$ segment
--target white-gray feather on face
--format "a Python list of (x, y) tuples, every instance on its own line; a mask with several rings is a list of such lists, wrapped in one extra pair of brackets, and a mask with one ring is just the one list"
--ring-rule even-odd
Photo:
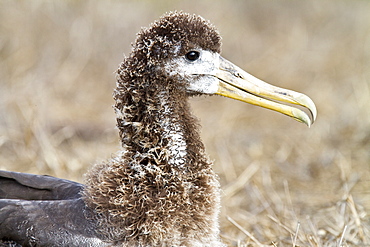
[(193, 61), (186, 58), (186, 55), (176, 57), (171, 59), (166, 62), (164, 68), (166, 72), (171, 77), (176, 77), (179, 79), (187, 81), (188, 86), (187, 89), (189, 93), (194, 93), (213, 94), (217, 92), (218, 88), (219, 80), (215, 76), (216, 72), (219, 68), (220, 60), (220, 56), (218, 53), (206, 50), (198, 49), (194, 49), (190, 50), (199, 52), (199, 58)]

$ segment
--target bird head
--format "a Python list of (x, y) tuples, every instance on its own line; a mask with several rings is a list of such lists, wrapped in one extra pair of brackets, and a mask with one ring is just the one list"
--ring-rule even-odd
[[(201, 17), (180, 12), (170, 12), (162, 17), (148, 28), (143, 30), (139, 33), (133, 48), (137, 62), (135, 69), (141, 72), (160, 73), (171, 82), (181, 82), (178, 88), (182, 88), (189, 95), (196, 95), (201, 94), (212, 95), (216, 94), (273, 110), (284, 114), (309, 126), (315, 121), (317, 113), (315, 105), (309, 97), (301, 93), (271, 85), (251, 75), (221, 56), (221, 37), (213, 25)], [(295, 106), (300, 106), (308, 110), (309, 114)]]

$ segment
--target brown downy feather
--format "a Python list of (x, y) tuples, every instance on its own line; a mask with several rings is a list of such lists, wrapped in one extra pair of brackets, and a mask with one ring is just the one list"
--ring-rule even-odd
[[(168, 58), (182, 55), (193, 46), (220, 53), (220, 36), (213, 26), (201, 17), (176, 12), (165, 15), (161, 19), (139, 33), (130, 56), (124, 59), (117, 72), (117, 87), (114, 93), (116, 114), (123, 150), (115, 157), (103, 164), (97, 165), (86, 175), (87, 184), (84, 194), (84, 200), (98, 215), (96, 219), (100, 227), (99, 232), (106, 240), (113, 241), (118, 245), (129, 246), (222, 246), (218, 239), (219, 187), (218, 179), (212, 169), (212, 164), (207, 157), (198, 131), (199, 127), (197, 121), (190, 113), (187, 100), (186, 83), (175, 76), (170, 77), (161, 69)], [(187, 146), (185, 152), (181, 149), (183, 145)]]

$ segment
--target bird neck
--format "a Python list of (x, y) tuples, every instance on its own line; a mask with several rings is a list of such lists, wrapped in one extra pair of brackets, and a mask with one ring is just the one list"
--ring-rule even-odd
[(205, 156), (204, 151), (204, 147), (201, 141), (198, 131), (198, 125), (196, 119), (191, 115), (186, 95), (166, 88), (159, 88), (159, 90), (148, 94), (140, 95), (140, 99), (134, 100), (128, 100), (128, 104), (122, 105), (120, 101), (116, 104), (117, 120), (117, 125), (119, 129), (123, 148), (127, 152), (126, 159), (135, 159), (135, 163), (141, 159), (140, 165), (148, 165), (169, 166), (174, 169), (183, 170), (194, 168), (198, 169), (200, 167), (191, 167), (199, 164), (199, 159), (204, 159), (201, 163), (205, 164), (204, 160)]
[(184, 128), (189, 127), (181, 124), (179, 112), (176, 112), (167, 94), (163, 92), (159, 96), (160, 108), (159, 115), (159, 119), (162, 132), (162, 139), (164, 139), (165, 147), (164, 145), (165, 154), (168, 158), (167, 159), (168, 165), (174, 166), (182, 169), (186, 166), (187, 154), (187, 142), (185, 137)]
[(199, 136), (197, 123), (190, 113), (185, 90), (180, 90), (161, 84), (144, 88), (137, 88), (146, 84), (142, 83), (119, 83), (114, 95), (116, 102), (117, 123), (122, 141), (123, 151), (107, 162), (95, 166), (86, 176), (86, 186), (83, 193), (86, 204), (96, 213), (94, 217), (97, 223), (101, 235), (110, 240), (125, 239), (127, 246), (138, 246), (136, 241), (140, 241), (141, 246), (186, 246), (173, 241), (180, 241), (181, 236), (198, 236), (200, 228), (207, 229), (206, 233), (202, 233), (201, 242), (208, 243), (210, 239), (217, 239), (218, 234), (219, 192), (219, 182), (204, 151), (204, 147)]

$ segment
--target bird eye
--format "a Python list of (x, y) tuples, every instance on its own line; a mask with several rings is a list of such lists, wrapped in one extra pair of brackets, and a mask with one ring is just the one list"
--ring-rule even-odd
[(200, 52), (196, 51), (191, 51), (189, 52), (185, 55), (186, 59), (190, 60), (188, 61), (193, 61), (197, 60), (200, 56)]

